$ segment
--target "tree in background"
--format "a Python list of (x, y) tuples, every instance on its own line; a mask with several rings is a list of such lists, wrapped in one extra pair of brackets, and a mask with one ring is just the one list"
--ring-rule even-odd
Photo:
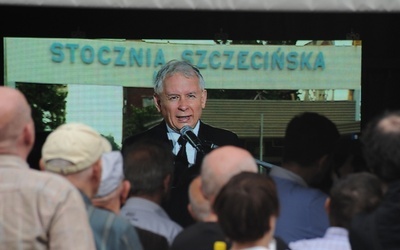
[(126, 113), (126, 114), (123, 126), (123, 138), (127, 137), (127, 136), (136, 134), (147, 129), (151, 127), (161, 120), (162, 118), (154, 105), (147, 106), (142, 108), (140, 107), (136, 107), (131, 105)]
[[(23, 83), (17, 83), (16, 88), (20, 90), (26, 96), (27, 100), (31, 107), (33, 120), (35, 125), (35, 129), (37, 136), (45, 135), (43, 138), (50, 132), (66, 122), (66, 100), (68, 93), (67, 85), (53, 84), (45, 84)], [(103, 135), (110, 143), (113, 150), (119, 150), (120, 146), (115, 141), (114, 135)]]
[(113, 137), (111, 134), (107, 135), (103, 135), (102, 133), (102, 136), (110, 142), (113, 152), (114, 151), (120, 150), (121, 148), (115, 141), (114, 135)]
[(27, 100), (31, 107), (32, 111), (32, 116), (34, 121), (35, 127), (36, 132), (50, 131), (62, 124), (66, 122), (66, 99), (68, 92), (67, 85), (51, 84), (16, 83), (16, 88), (20, 90), (26, 96)]

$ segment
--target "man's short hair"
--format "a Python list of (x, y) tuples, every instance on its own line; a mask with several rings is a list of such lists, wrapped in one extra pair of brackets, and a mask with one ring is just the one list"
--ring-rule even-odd
[(279, 213), (279, 203), (277, 195), (277, 191), (274, 183), (270, 176), (261, 173), (245, 172), (241, 172), (231, 178), (225, 186), (220, 191), (213, 205), (214, 210), (218, 217), (218, 221), (226, 235), (231, 240), (243, 243), (247, 242), (251, 242), (262, 238), (264, 234), (272, 229), (270, 221), (273, 216), (278, 217)]
[(141, 139), (127, 147), (124, 156), (124, 171), (125, 177), (131, 184), (130, 195), (145, 194), (154, 194), (162, 189), (164, 184), (164, 180), (167, 175), (172, 175), (174, 168), (174, 156), (168, 144), (158, 140), (150, 139)]
[(376, 175), (366, 172), (362, 172), (358, 173), (353, 173), (346, 176), (342, 177), (336, 181), (330, 191), (330, 210), (329, 215), (335, 226), (343, 227), (349, 229), (350, 227), (352, 218), (357, 214), (363, 212), (370, 212), (378, 206), (383, 197), (384, 191), (382, 182)]
[(320, 114), (313, 112), (304, 112), (297, 115), (291, 119), (286, 128), (284, 140), (284, 147), (283, 162), (295, 162), (304, 167), (310, 166), (323, 156), (332, 152), (337, 141), (339, 140), (340, 136), (339, 132), (335, 124), (328, 118)]
[(381, 178), (386, 181), (398, 180), (400, 176), (400, 111), (387, 111), (380, 115), (373, 118), (367, 125), (362, 133), (360, 138), (362, 145), (363, 153), (366, 163), (371, 170)]

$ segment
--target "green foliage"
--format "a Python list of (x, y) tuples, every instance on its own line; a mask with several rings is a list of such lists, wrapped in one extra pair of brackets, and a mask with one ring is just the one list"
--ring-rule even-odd
[(110, 134), (108, 135), (104, 135), (102, 134), (103, 137), (107, 139), (110, 143), (112, 147), (113, 152), (114, 151), (117, 151), (121, 149), (119, 145), (115, 142), (115, 138)]
[(155, 106), (149, 106), (141, 108), (132, 106), (130, 106), (127, 113), (126, 118), (124, 122), (124, 134), (123, 136), (124, 138), (130, 135), (136, 134), (146, 130), (154, 125), (162, 118), (158, 112)]
[(35, 124), (35, 128), (36, 132), (49, 131), (53, 130), (57, 127), (62, 124), (66, 122), (66, 98), (68, 94), (67, 85), (49, 84), (18, 83), (17, 82), (16, 88), (20, 90), (26, 96), (27, 100), (30, 105), (32, 109), (32, 116)]

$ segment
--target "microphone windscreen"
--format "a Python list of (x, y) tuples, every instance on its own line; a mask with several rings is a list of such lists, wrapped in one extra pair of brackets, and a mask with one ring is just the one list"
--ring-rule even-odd
[(192, 131), (192, 128), (188, 125), (183, 126), (180, 130), (180, 134), (183, 136), (187, 134), (186, 133), (189, 131)]

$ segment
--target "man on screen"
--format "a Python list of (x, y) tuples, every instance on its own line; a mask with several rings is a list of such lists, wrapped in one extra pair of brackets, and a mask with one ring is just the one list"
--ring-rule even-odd
[[(155, 138), (169, 143), (172, 151), (176, 156), (175, 161), (175, 167), (170, 198), (162, 204), (170, 217), (184, 227), (188, 226), (194, 222), (187, 210), (188, 198), (188, 188), (192, 179), (199, 174), (200, 165), (203, 158), (206, 153), (212, 150), (211, 145), (219, 146), (226, 145), (234, 145), (242, 147), (242, 143), (236, 134), (227, 130), (210, 126), (201, 121), (202, 110), (205, 108), (207, 99), (207, 92), (205, 88), (205, 82), (200, 72), (196, 67), (185, 61), (172, 60), (163, 66), (158, 72), (154, 80), (154, 94), (153, 99), (156, 107), (163, 117), (163, 122), (144, 132), (129, 137), (124, 140), (122, 147), (123, 155), (125, 148), (140, 138)], [(204, 147), (204, 152), (198, 151), (190, 143), (186, 143), (185, 139), (181, 144), (181, 131), (184, 126), (189, 129), (191, 133), (201, 141)]]

